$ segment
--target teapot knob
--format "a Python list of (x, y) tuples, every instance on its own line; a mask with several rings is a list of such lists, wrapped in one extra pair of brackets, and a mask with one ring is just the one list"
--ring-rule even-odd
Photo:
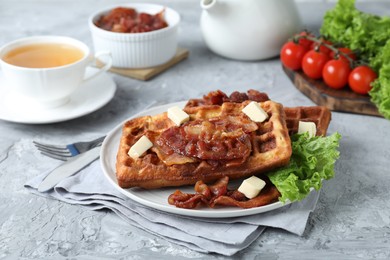
[(209, 10), (215, 6), (217, 2), (217, 0), (200, 0), (200, 4), (201, 8), (205, 10)]

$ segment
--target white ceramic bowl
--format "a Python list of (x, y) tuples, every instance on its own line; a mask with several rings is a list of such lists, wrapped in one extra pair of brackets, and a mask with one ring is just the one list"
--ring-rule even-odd
[[(89, 19), (89, 25), (92, 35), (95, 52), (104, 51), (110, 51), (112, 56), (113, 63), (113, 67), (122, 68), (145, 68), (152, 67), (163, 64), (172, 59), (176, 52), (177, 48), (177, 33), (180, 20), (180, 15), (172, 9), (161, 5), (134, 3), (114, 6), (109, 7), (94, 14)], [(101, 16), (106, 14), (116, 7), (127, 7), (136, 9), (137, 12), (144, 12), (150, 14), (155, 14), (161, 11), (165, 8), (165, 19), (168, 23), (168, 27), (150, 32), (138, 33), (121, 33), (104, 30), (96, 26), (95, 23)]]

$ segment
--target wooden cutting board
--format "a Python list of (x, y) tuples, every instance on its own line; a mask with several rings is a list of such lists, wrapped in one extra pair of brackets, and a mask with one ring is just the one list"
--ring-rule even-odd
[(293, 71), (283, 66), (283, 69), (298, 90), (299, 90), (314, 102), (319, 105), (325, 106), (333, 111), (337, 111), (383, 117), (378, 111), (376, 106), (370, 101), (370, 97), (368, 96), (355, 93), (347, 87), (339, 90), (333, 89), (329, 87), (321, 80), (314, 80), (309, 78), (301, 71)]

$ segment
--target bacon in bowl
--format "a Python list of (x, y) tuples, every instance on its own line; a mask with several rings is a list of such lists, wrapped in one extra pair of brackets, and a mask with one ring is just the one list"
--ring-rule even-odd
[(180, 21), (180, 15), (174, 10), (166, 6), (142, 3), (132, 3), (109, 7), (92, 15), (89, 20), (89, 27), (91, 32), (95, 52), (110, 52), (112, 56), (113, 66), (117, 68), (133, 69), (150, 68), (164, 64), (171, 60), (175, 55), (177, 50), (177, 33)]
[(95, 23), (96, 26), (105, 30), (114, 32), (127, 33), (140, 33), (153, 31), (168, 27), (168, 24), (165, 19), (164, 14), (164, 9), (156, 14), (151, 14), (143, 12), (137, 12), (137, 10), (133, 8), (121, 7), (117, 7), (112, 10), (107, 14), (100, 17)]

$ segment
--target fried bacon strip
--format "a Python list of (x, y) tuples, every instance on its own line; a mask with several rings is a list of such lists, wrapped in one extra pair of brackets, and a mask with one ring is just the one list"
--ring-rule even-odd
[(258, 196), (252, 199), (247, 199), (242, 193), (237, 190), (229, 191), (227, 187), (230, 179), (226, 176), (221, 178), (214, 184), (209, 186), (202, 181), (198, 181), (195, 185), (195, 194), (188, 194), (181, 191), (177, 190), (168, 197), (168, 203), (177, 207), (182, 208), (193, 209), (201, 205), (205, 205), (213, 208), (218, 205), (225, 206), (233, 206), (243, 208), (250, 208), (263, 206), (271, 203), (277, 201), (280, 194), (276, 187), (266, 180), (267, 184), (265, 188), (260, 193)]
[(240, 158), (246, 159), (252, 150), (250, 133), (257, 130), (258, 126), (253, 122), (243, 117), (235, 116), (228, 116), (224, 118), (213, 118), (205, 121), (197, 120), (185, 123), (178, 127), (172, 127), (164, 131), (155, 143), (168, 155), (175, 153), (193, 158), (198, 158), (204, 160), (230, 160)]
[(194, 107), (206, 105), (221, 105), (225, 102), (240, 103), (249, 100), (259, 102), (264, 102), (270, 99), (267, 94), (256, 90), (250, 89), (246, 93), (237, 91), (233, 92), (228, 96), (220, 90), (212, 91), (207, 94), (203, 96), (203, 99), (190, 99), (186, 105), (186, 107)]

